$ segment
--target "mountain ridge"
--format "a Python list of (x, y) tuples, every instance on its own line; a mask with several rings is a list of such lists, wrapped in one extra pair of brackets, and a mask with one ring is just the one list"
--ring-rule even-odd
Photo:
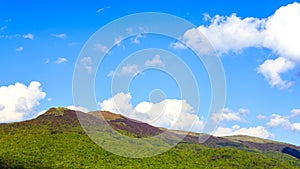
[[(292, 144), (279, 142), (271, 140), (255, 137), (244, 135), (239, 135), (220, 137), (210, 135), (203, 145), (214, 148), (221, 147), (249, 148), (253, 149), (257, 149), (263, 151), (276, 151), (288, 154), (300, 159), (300, 147)], [(133, 133), (135, 137), (144, 137), (155, 136), (161, 133), (168, 129), (155, 127), (146, 123), (133, 119), (124, 116), (120, 114), (116, 114), (108, 111), (95, 111), (87, 113), (99, 118), (103, 117), (113, 129), (115, 129), (123, 134), (129, 133)], [(199, 136), (208, 134), (185, 131), (177, 130), (167, 130), (175, 135), (186, 135), (182, 140), (189, 143), (199, 143)], [(57, 112), (64, 111), (68, 112), (72, 111), (65, 108), (57, 108)], [(49, 115), (49, 112), (55, 111), (55, 108), (51, 108), (43, 115)], [(74, 111), (77, 113), (84, 113), (79, 111)], [(129, 132), (121, 132), (125, 130)], [(121, 125), (125, 123), (127, 125)]]
[[(50, 159), (55, 158), (51, 155), (63, 150), (69, 156), (74, 156), (74, 152), (81, 153), (80, 149), (75, 149), (64, 144), (70, 144), (75, 142), (77, 146), (92, 147), (95, 151), (111, 156), (109, 152), (103, 152), (103, 150), (93, 143), (87, 135), (85, 130), (81, 127), (78, 115), (88, 118), (95, 118), (99, 119), (104, 118), (109, 125), (120, 133), (135, 138), (145, 138), (157, 135), (165, 131), (166, 129), (155, 127), (145, 123), (106, 111), (98, 111), (87, 113), (71, 110), (64, 108), (51, 108), (44, 114), (39, 116), (35, 119), (22, 122), (7, 124), (0, 124), (0, 143), (3, 143), (0, 147), (0, 168), (15, 168), (14, 164), (19, 163), (26, 168), (27, 162), (16, 162), (15, 154), (19, 154), (20, 158), (32, 161), (37, 158), (43, 161), (38, 168), (50, 165), (43, 157), (46, 157)], [(281, 166), (282, 165), (293, 166), (300, 167), (299, 154), (300, 147), (294, 145), (263, 139), (247, 136), (239, 136), (219, 137), (211, 136), (203, 143), (199, 145), (199, 137), (205, 134), (182, 131), (176, 131), (168, 130), (172, 136), (171, 138), (180, 138), (184, 135), (187, 134), (182, 141), (168, 152), (161, 154), (158, 158), (175, 159), (167, 154), (178, 152), (185, 154), (187, 157), (181, 157), (180, 162), (185, 163), (181, 160), (190, 161), (186, 158), (194, 159), (198, 156), (204, 155), (201, 158), (208, 158), (206, 162), (215, 161), (211, 165), (223, 161), (224, 165), (232, 166), (235, 165), (238, 159), (237, 155), (244, 156), (251, 161), (254, 158), (252, 163), (247, 164), (248, 166), (255, 165)], [(69, 168), (55, 160), (51, 162), (56, 164), (64, 168)], [(89, 148), (83, 148), (82, 151), (90, 151), (91, 154), (96, 153)], [(47, 145), (54, 146), (54, 150), (48, 148)], [(21, 145), (26, 144), (31, 145), (30, 148)], [(64, 159), (70, 163), (75, 163), (69, 159)], [(49, 155), (42, 153), (44, 148)], [(36, 143), (34, 144), (28, 141), (33, 139)], [(130, 160), (134, 165), (138, 161)], [(268, 161), (265, 165), (261, 160)], [(84, 153), (84, 158), (90, 153)], [(103, 159), (103, 156), (96, 156), (100, 159)], [(125, 159), (117, 156), (116, 159)], [(252, 155), (256, 154), (260, 159)], [(157, 159), (156, 156), (150, 159)], [(227, 158), (233, 161), (226, 161)], [(103, 164), (107, 165), (104, 159)], [(19, 144), (14, 145), (15, 141)], [(63, 142), (58, 144), (54, 142)], [(35, 161), (29, 164), (35, 164)], [(33, 155), (37, 153), (41, 155)], [(30, 139), (23, 139), (29, 137)], [(30, 154), (29, 156), (23, 154)], [(200, 163), (205, 161), (198, 161)], [(271, 159), (277, 159), (274, 161)]]

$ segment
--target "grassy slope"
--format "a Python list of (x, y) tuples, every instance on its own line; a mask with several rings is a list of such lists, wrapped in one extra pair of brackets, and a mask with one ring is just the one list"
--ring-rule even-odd
[(110, 153), (106, 151), (90, 140), (79, 125), (74, 113), (70, 112), (62, 114), (53, 109), (52, 113), (42, 116), (35, 120), (19, 123), (0, 125), (0, 168), (124, 168), (130, 168), (134, 167), (139, 168), (228, 168), (299, 168), (300, 164), (299, 160), (284, 154), (275, 152), (266, 153), (262, 153), (258, 151), (254, 151), (240, 150), (232, 148), (208, 148), (198, 144), (186, 143), (180, 143), (169, 151), (154, 157), (139, 159), (124, 158)]

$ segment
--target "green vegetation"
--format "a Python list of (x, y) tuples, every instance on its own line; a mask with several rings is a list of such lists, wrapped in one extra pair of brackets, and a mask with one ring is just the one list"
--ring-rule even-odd
[[(0, 125), (0, 168), (279, 168), (300, 168), (300, 161), (297, 159), (288, 155), (277, 152), (264, 153), (260, 151), (254, 151), (242, 150), (234, 148), (209, 148), (203, 145), (185, 142), (182, 142), (170, 150), (162, 154), (153, 157), (136, 159), (121, 157), (113, 154), (103, 149), (96, 144), (88, 137), (80, 126), (74, 114), (68, 113), (68, 109), (63, 109), (63, 114), (59, 108), (58, 112), (41, 116), (34, 120), (18, 123)], [(51, 109), (52, 113), (55, 109)]]

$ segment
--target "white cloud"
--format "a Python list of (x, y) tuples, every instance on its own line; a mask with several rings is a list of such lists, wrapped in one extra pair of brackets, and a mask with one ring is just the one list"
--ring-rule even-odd
[(114, 44), (118, 46), (120, 46), (123, 39), (123, 36), (119, 36), (114, 39)]
[[(217, 15), (211, 18), (211, 24), (208, 26), (199, 26), (197, 30), (204, 34), (212, 44), (216, 51), (221, 54), (223, 53), (227, 53), (230, 51), (238, 52), (245, 48), (249, 47), (256, 46), (262, 43), (263, 36), (261, 32), (259, 31), (264, 24), (264, 20), (259, 19), (250, 17), (242, 19), (234, 14), (230, 15), (232, 16), (221, 16)], [(192, 36), (187, 39), (193, 38)]]
[(282, 57), (278, 57), (277, 59), (273, 60), (267, 60), (262, 64), (260, 65), (258, 69), (258, 73), (261, 73), (265, 78), (268, 82), (270, 86), (274, 87), (275, 86), (279, 87), (281, 89), (286, 89), (290, 87), (293, 83), (294, 82), (283, 80), (280, 75), (287, 72), (295, 67), (295, 63), (288, 60)]
[(21, 46), (17, 48), (16, 51), (19, 52), (23, 51), (24, 49), (25, 48)]
[[(200, 131), (203, 127), (203, 121), (195, 114), (193, 109), (185, 100), (167, 99), (157, 103), (143, 102), (139, 103), (134, 107), (130, 102), (131, 98), (132, 98), (130, 93), (119, 93), (107, 100), (105, 100), (100, 103), (99, 104), (102, 110), (105, 110), (125, 115), (125, 116), (148, 123), (152, 125), (157, 126), (174, 129), (185, 130)], [(190, 130), (191, 125), (194, 120), (195, 124)]]
[(103, 7), (98, 9), (96, 12), (97, 13), (103, 12), (104, 10), (110, 8), (108, 5), (107, 7)]
[(98, 43), (94, 45), (94, 47), (95, 49), (100, 51), (100, 52), (104, 53), (108, 52), (108, 50), (107, 46), (106, 46), (102, 44)]
[(131, 65), (127, 65), (122, 67), (119, 73), (121, 75), (135, 75), (139, 73), (140, 73), (139, 66), (137, 64), (133, 64)]
[(107, 77), (113, 77), (115, 75), (115, 71), (110, 71), (107, 75)]
[(21, 83), (16, 83), (13, 85), (5, 86), (1, 86), (0, 89), (0, 103), (2, 106), (2, 110), (0, 110), (0, 123), (7, 122), (20, 121), (22, 120), (31, 118), (38, 114), (37, 108), (40, 104), (39, 101), (45, 98), (46, 94), (40, 87), (42, 85), (38, 82), (34, 81), (27, 86)]
[(249, 109), (244, 108), (240, 108), (239, 110), (238, 108), (238, 113), (243, 115), (244, 114), (248, 114), (250, 112)]
[(260, 120), (266, 120), (268, 118), (266, 116), (259, 114), (256, 118)]
[(140, 44), (140, 40), (146, 38), (146, 35), (142, 34), (139, 34), (137, 35), (133, 38), (131, 40), (132, 43), (136, 44)]
[(192, 28), (184, 33), (183, 37), (183, 41), (184, 41), (186, 45), (194, 50), (199, 54), (213, 54), (214, 51), (212, 49), (205, 36), (203, 36), (198, 29), (194, 28)]
[(292, 130), (295, 131), (300, 131), (300, 123), (296, 123), (292, 124)]
[(57, 64), (61, 64), (68, 61), (67, 60), (66, 58), (59, 58), (54, 62)]
[(241, 128), (240, 126), (236, 125), (235, 125), (230, 128), (228, 128), (218, 127), (214, 133), (213, 134), (213, 135), (218, 136), (224, 136), (241, 135), (245, 135), (262, 138), (274, 138), (274, 134), (271, 133), (266, 130), (265, 127), (261, 126), (245, 128)]
[(300, 109), (293, 109), (291, 111), (292, 113), (291, 117), (293, 118), (297, 116), (300, 116)]
[(207, 26), (200, 25), (197, 29), (206, 36), (218, 52), (222, 54), (231, 51), (239, 51), (245, 48), (252, 47), (265, 47), (271, 49), (280, 56), (300, 61), (300, 52), (298, 49), (298, 45), (300, 42), (300, 3), (295, 2), (295, 3), (280, 7), (271, 17), (259, 19), (251, 17), (247, 17), (243, 19), (234, 14), (230, 16), (221, 16), (217, 15), (212, 18), (208, 17), (204, 17), (211, 20), (211, 24)]
[(290, 128), (291, 124), (287, 117), (284, 117), (280, 115), (276, 114), (272, 114), (272, 115), (269, 121), (266, 125), (270, 127), (274, 127), (281, 126), (287, 129)]
[(67, 108), (71, 110), (80, 111), (86, 113), (90, 112), (88, 111), (90, 110), (84, 107), (71, 105), (72, 106), (67, 106)]
[(206, 21), (207, 21), (211, 20), (211, 16), (207, 13), (204, 13), (203, 16), (203, 20)]
[(34, 40), (34, 35), (30, 33), (28, 34), (26, 34), (22, 36), (23, 38), (27, 39)]
[(244, 109), (242, 108), (237, 111), (239, 112), (234, 112), (234, 111), (228, 108), (223, 108), (223, 109), (218, 112), (217, 112), (212, 115), (212, 119), (215, 121), (242, 121), (242, 120), (241, 116), (246, 114), (250, 111), (248, 109)]
[(280, 56), (290, 58), (288, 59), (300, 61), (300, 53), (299, 49), (300, 39), (300, 3), (295, 2), (295, 3), (280, 7), (273, 15), (269, 17), (265, 27), (264, 36), (265, 34), (264, 41), (264, 46), (270, 48)]
[(92, 58), (88, 56), (86, 57), (84, 57), (79, 61), (84, 67), (88, 72), (88, 73), (92, 73), (93, 72), (92, 63)]
[(140, 73), (141, 73), (141, 71), (138, 65), (136, 64), (129, 64), (124, 66), (123, 66), (117, 71), (112, 71), (107, 75), (108, 77), (119, 76), (132, 76), (130, 75), (134, 76)]
[(292, 109), (291, 111), (291, 115), (284, 116), (276, 114), (272, 114), (268, 121), (266, 125), (270, 127), (282, 127), (287, 130), (298, 131), (300, 131), (300, 123), (298, 122), (294, 122), (293, 124), (290, 120), (295, 118), (296, 117), (300, 115), (300, 110), (298, 109)]
[[(142, 102), (136, 105), (135, 110), (137, 112), (144, 114), (146, 114), (147, 119), (140, 119), (146, 122), (156, 126), (160, 126), (168, 128), (183, 130), (187, 130), (200, 131), (203, 127), (203, 122), (198, 116), (194, 114), (193, 108), (184, 100), (170, 99), (166, 99), (158, 103)], [(194, 120), (196, 124), (194, 128), (190, 129), (191, 125), (191, 124)]]
[(140, 66), (137, 64), (128, 64), (121, 67), (114, 71), (110, 71), (107, 76), (107, 77), (120, 76), (135, 76), (140, 73), (142, 72), (142, 67), (160, 67), (164, 67), (165, 65), (165, 64), (161, 58), (160, 55), (155, 55), (154, 57), (145, 61), (144, 65)]
[(99, 13), (105, 10), (104, 6), (103, 8), (100, 8), (95, 12)]
[(149, 66), (156, 67), (156, 66), (160, 67), (164, 67), (165, 65), (165, 64), (162, 60), (160, 56), (161, 55), (155, 55), (152, 59), (146, 60), (144, 64), (145, 66)]
[(105, 110), (121, 114), (129, 115), (133, 111), (133, 107), (130, 102), (130, 101), (132, 97), (130, 93), (119, 93), (113, 96), (114, 97), (107, 99), (109, 100), (105, 100), (99, 104), (102, 110)]
[(174, 42), (176, 43), (171, 43), (170, 46), (171, 48), (176, 49), (187, 49), (187, 48), (183, 43), (179, 42)]
[[(212, 45), (219, 54), (222, 54), (230, 52), (239, 52), (246, 48), (252, 47), (265, 48), (269, 49), (279, 57), (273, 60), (267, 60), (258, 69), (262, 69), (259, 73), (263, 74), (271, 86), (275, 86), (284, 89), (289, 88), (292, 84), (292, 82), (285, 81), (279, 76), (283, 73), (294, 68), (295, 62), (300, 63), (300, 52), (299, 48), (300, 40), (300, 3), (295, 2), (291, 4), (281, 7), (275, 11), (275, 13), (267, 18), (260, 19), (251, 17), (241, 18), (234, 14), (230, 16), (221, 16), (217, 15), (211, 18), (207, 13), (203, 18), (212, 22), (207, 26), (201, 25), (196, 29), (191, 29), (185, 32), (183, 39), (185, 40), (186, 44), (199, 52), (206, 52), (205, 40), (199, 33), (200, 31), (210, 41)], [(283, 61), (289, 65), (277, 67), (273, 69), (269, 68), (270, 66)], [(264, 69), (262, 67), (268, 67)]]
[(67, 34), (63, 33), (59, 34), (51, 34), (51, 36), (62, 39), (66, 39), (67, 38)]

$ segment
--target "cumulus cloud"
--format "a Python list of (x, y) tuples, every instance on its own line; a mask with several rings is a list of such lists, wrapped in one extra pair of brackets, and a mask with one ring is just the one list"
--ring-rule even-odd
[(2, 105), (0, 111), (0, 123), (9, 122), (19, 121), (34, 117), (38, 113), (37, 109), (39, 105), (39, 101), (45, 98), (46, 94), (40, 87), (42, 85), (38, 82), (34, 81), (27, 86), (21, 83), (16, 83), (13, 85), (5, 86), (1, 86), (0, 89), (0, 105)]
[(120, 67), (118, 70), (110, 71), (107, 76), (109, 77), (118, 76), (135, 76), (142, 72), (142, 69), (146, 67), (165, 67), (165, 62), (162, 60), (160, 55), (155, 55), (154, 57), (149, 59), (145, 61), (143, 65), (133, 64), (128, 64)]
[(294, 123), (293, 125), (292, 123), (291, 129), (294, 131), (300, 131), (300, 123)]
[(108, 77), (119, 76), (134, 76), (140, 73), (141, 71), (138, 65), (136, 64), (128, 64), (124, 66), (123, 66), (117, 71), (112, 71), (107, 75)]
[[(256, 18), (250, 17), (242, 18), (233, 13), (231, 16), (222, 16), (218, 15), (211, 17), (206, 14), (205, 19), (211, 22), (208, 26), (201, 25), (196, 29), (191, 29), (185, 32), (183, 39), (185, 40), (186, 44), (199, 52), (208, 52), (204, 50), (206, 48), (203, 37), (199, 35), (199, 31), (208, 39), (217, 52), (217, 53), (222, 54), (230, 52), (239, 52), (246, 48), (252, 47), (265, 48), (270, 49), (278, 58), (271, 60), (267, 60), (258, 68), (260, 73), (266, 78), (271, 86), (275, 86), (284, 89), (290, 87), (293, 83), (281, 79), (280, 75), (294, 68), (296, 63), (300, 63), (300, 52), (299, 48), (300, 40), (300, 3), (295, 2), (291, 4), (281, 7), (275, 11), (275, 13), (267, 18)], [(282, 64), (288, 64), (283, 66)]]
[(214, 133), (213, 134), (213, 135), (218, 136), (224, 136), (241, 135), (245, 135), (262, 138), (274, 138), (274, 134), (270, 133), (265, 127), (261, 126), (245, 128), (243, 128), (239, 127), (241, 126), (235, 125), (230, 128), (228, 128), (218, 127)]
[(103, 53), (109, 52), (108, 51), (108, 47), (102, 44), (98, 43), (97, 42), (94, 46), (95, 49)]
[(67, 34), (63, 33), (59, 34), (51, 34), (51, 36), (62, 39), (66, 39), (67, 38)]
[(234, 14), (230, 16), (221, 16), (217, 15), (210, 19), (211, 24), (207, 26), (200, 25), (197, 29), (206, 36), (212, 44), (217, 51), (221, 53), (226, 53), (230, 51), (239, 51), (245, 48), (252, 47), (264, 47), (268, 48), (272, 50), (280, 56), (286, 57), (290, 58), (294, 60), (300, 60), (300, 53), (298, 49), (298, 45), (296, 45), (300, 43), (300, 34), (298, 30), (300, 30), (300, 12), (300, 3), (295, 3), (284, 6), (276, 10), (274, 14), (267, 18), (258, 19), (260, 18), (247, 17), (243, 19)]
[(205, 36), (203, 36), (198, 29), (194, 28), (192, 28), (184, 33), (183, 40), (187, 46), (191, 48), (197, 52), (199, 54), (205, 54), (212, 55), (214, 51), (213, 50), (207, 40)]
[(84, 68), (89, 72), (87, 73), (92, 73), (93, 72), (92, 63), (92, 58), (88, 56), (86, 57), (81, 58), (79, 62), (81, 63), (79, 64), (83, 64), (81, 65), (85, 67)]
[(269, 121), (266, 125), (272, 127), (283, 126), (281, 127), (289, 128), (291, 124), (290, 123), (290, 122), (287, 117), (284, 117), (280, 115), (276, 114), (272, 114), (272, 115)]
[(256, 118), (260, 120), (266, 120), (268, 118), (266, 116), (259, 114)]
[(150, 66), (154, 67), (158, 66), (159, 67), (164, 67), (165, 65), (165, 64), (161, 58), (160, 55), (155, 55), (152, 59), (146, 60), (144, 65), (146, 66)]
[(135, 75), (139, 73), (140, 72), (139, 67), (137, 64), (133, 64), (131, 65), (127, 65), (122, 67), (119, 73), (121, 75)]
[(121, 114), (128, 115), (134, 110), (132, 105), (131, 105), (130, 101), (132, 97), (130, 93), (119, 93), (113, 96), (114, 97), (107, 99), (109, 100), (105, 100), (100, 103), (99, 104), (102, 110), (105, 110)]
[[(223, 136), (242, 135), (246, 135), (255, 137), (266, 138), (274, 138), (274, 135), (268, 131), (265, 127), (261, 126), (251, 127), (247, 128), (241, 127), (239, 125), (235, 125), (231, 127), (218, 127), (212, 134), (212, 135), (217, 136)], [(238, 111), (234, 111), (228, 108), (225, 108), (217, 112), (212, 115), (212, 119), (215, 121), (219, 121), (224, 123), (225, 122), (241, 122), (245, 121), (241, 118), (250, 112), (248, 109), (242, 108), (238, 109)], [(264, 118), (261, 116), (259, 116), (259, 118)]]
[(223, 109), (217, 112), (212, 115), (212, 119), (215, 121), (240, 121), (238, 122), (242, 121), (242, 120), (241, 116), (246, 114), (250, 111), (247, 109), (242, 108), (240, 109), (236, 112), (235, 112), (232, 110), (228, 108), (223, 108)]
[(294, 118), (292, 117), (300, 116), (300, 109), (293, 109), (291, 110), (292, 114), (291, 117)]
[(67, 60), (66, 58), (59, 58), (54, 62), (57, 64), (61, 64), (68, 61)]
[(187, 49), (187, 48), (183, 43), (179, 42), (174, 42), (176, 43), (170, 43), (170, 47), (174, 49)]
[(207, 21), (211, 20), (211, 16), (207, 13), (204, 13), (203, 16), (203, 20), (206, 21)]
[(27, 39), (34, 40), (34, 35), (30, 33), (28, 34), (26, 34), (22, 36), (23, 38)]
[(292, 114), (284, 116), (276, 114), (272, 114), (268, 121), (266, 125), (270, 127), (282, 127), (287, 130), (298, 131), (300, 131), (300, 123), (298, 122), (290, 122), (294, 119), (298, 119), (294, 117), (296, 117), (300, 115), (300, 110), (298, 109), (293, 109), (292, 108), (291, 113)]
[(270, 59), (265, 61), (264, 63), (260, 65), (258, 69), (258, 73), (261, 73), (265, 78), (268, 82), (270, 86), (274, 87), (275, 86), (279, 87), (281, 89), (286, 89), (290, 87), (293, 83), (294, 82), (283, 80), (280, 75), (287, 72), (295, 67), (295, 63), (288, 60), (283, 57), (278, 57), (277, 59), (273, 60)]
[[(194, 112), (193, 108), (184, 100), (170, 99), (166, 99), (158, 103), (144, 102), (140, 102), (134, 107), (130, 102), (131, 98), (132, 98), (130, 93), (119, 93), (112, 97), (99, 103), (101, 109), (125, 115), (125, 116), (148, 123), (155, 126), (163, 127), (173, 129), (185, 130), (200, 131), (203, 127), (203, 122)], [(194, 122), (193, 126), (190, 125)]]
[(299, 49), (300, 39), (300, 31), (299, 33), (300, 27), (300, 3), (295, 2), (286, 6), (280, 7), (273, 15), (269, 17), (265, 27), (264, 34), (264, 46), (271, 49), (279, 55), (288, 58), (292, 60), (300, 61), (300, 53)]
[[(215, 49), (220, 53), (227, 53), (231, 51), (237, 52), (242, 50), (244, 48), (255, 46), (257, 46), (262, 43), (263, 36), (260, 30), (264, 25), (264, 20), (259, 19), (250, 17), (243, 19), (239, 17), (235, 14), (230, 15), (232, 16), (221, 16), (217, 15), (211, 18), (211, 24), (208, 26), (198, 26), (198, 30), (205, 35), (212, 44)], [(189, 40), (194, 37), (189, 37), (188, 40)]]
[(251, 111), (248, 109), (244, 108), (240, 108), (239, 110), (238, 108), (238, 113), (243, 115), (246, 114), (247, 114)]

